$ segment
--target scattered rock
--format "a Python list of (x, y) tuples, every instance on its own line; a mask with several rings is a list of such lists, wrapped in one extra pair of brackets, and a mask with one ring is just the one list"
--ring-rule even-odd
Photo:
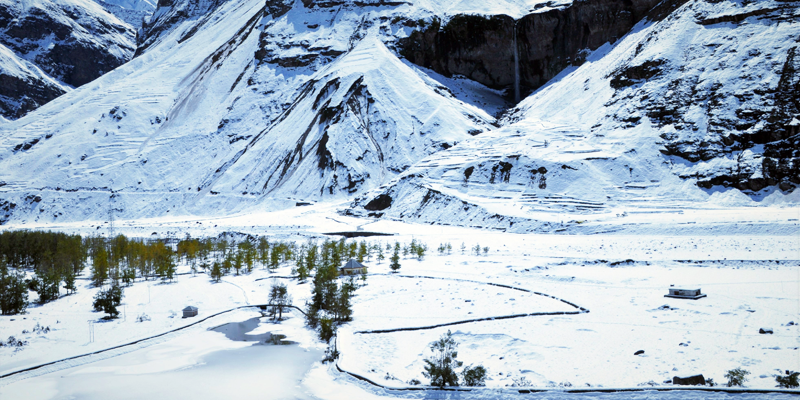
[(705, 379), (702, 374), (686, 377), (679, 377), (677, 376), (673, 377), (672, 383), (675, 385), (705, 385), (706, 383)]
[(641, 355), (645, 353), (645, 351), (643, 350), (639, 350), (635, 352), (634, 355)]
[(761, 328), (759, 330), (760, 335), (761, 334), (772, 334), (774, 333), (772, 328), (768, 328), (765, 327)]

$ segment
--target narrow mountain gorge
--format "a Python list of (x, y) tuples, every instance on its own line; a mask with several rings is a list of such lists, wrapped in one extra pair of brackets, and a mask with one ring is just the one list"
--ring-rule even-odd
[[(622, 208), (678, 207), (688, 201), (701, 206), (796, 201), (798, 149), (798, 26), (800, 3), (793, 1), (676, 0), (662, 1), (587, 0), (578, 2), (521, 0), (500, 2), (424, 0), (416, 1), (160, 0), (137, 34), (96, 5), (80, 4), (98, 13), (80, 16), (70, 21), (92, 21), (109, 31), (76, 27), (51, 49), (65, 45), (80, 32), (105, 55), (89, 57), (95, 70), (49, 63), (55, 56), (22, 52), (23, 41), (10, 41), (0, 56), (5, 67), (6, 118), (17, 119), (0, 125), (0, 223), (67, 221), (107, 218), (110, 211), (122, 219), (173, 215), (213, 215), (290, 207), (301, 201), (349, 203), (342, 213), (521, 231), (564, 229), (564, 211), (579, 215), (613, 213)], [(10, 6), (7, 26), (16, 26), (24, 12)]]

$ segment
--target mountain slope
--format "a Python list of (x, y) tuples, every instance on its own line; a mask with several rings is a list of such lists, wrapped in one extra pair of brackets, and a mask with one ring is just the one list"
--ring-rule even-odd
[(249, 208), (294, 205), (287, 198), (310, 200), (342, 199), (377, 186), (424, 157), (492, 127), (495, 119), (479, 109), (458, 100), (439, 83), (400, 60), (383, 45), (376, 27), (351, 40), (366, 12), (381, 14), (386, 11), (354, 9), (340, 14), (341, 21), (329, 43), (342, 53), (316, 48), (317, 63), (285, 67), (280, 63), (299, 54), (291, 44), (262, 57), (265, 37), (272, 35), (295, 35), (301, 38), (286, 38), (285, 43), (301, 43), (308, 29), (293, 32), (301, 18), (328, 18), (329, 12), (298, 6), (283, 8), (256, 0), (208, 5), (206, 14), (160, 19), (170, 11), (156, 11), (146, 50), (126, 65), (56, 100), (26, 117), (2, 127), (0, 206), (6, 221), (105, 219), (112, 208), (120, 217), (233, 212)]
[(96, 0), (105, 10), (114, 15), (121, 20), (125, 22), (135, 29), (139, 29), (145, 20), (151, 16), (156, 8), (157, 4), (157, 0)]
[[(689, 1), (663, 20), (642, 22), (622, 40), (592, 52), (582, 66), (568, 69), (519, 105), (518, 109), (504, 120), (505, 126), (425, 159), (392, 182), (354, 202), (351, 213), (430, 222), (493, 227), (523, 231), (563, 229), (564, 211), (586, 216), (619, 214), (626, 209), (662, 209), (732, 205), (755, 205), (798, 200), (793, 186), (800, 182), (796, 124), (797, 102), (796, 54), (799, 9), (796, 2), (759, 2), (746, 5), (731, 1), (706, 2)], [(572, 230), (591, 229), (573, 221)]]

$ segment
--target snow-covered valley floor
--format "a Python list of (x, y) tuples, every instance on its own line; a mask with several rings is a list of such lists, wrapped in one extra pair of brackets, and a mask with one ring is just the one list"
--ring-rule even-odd
[[(214, 236), (225, 231), (260, 234), (281, 240), (321, 240), (320, 233), (359, 230), (393, 233), (397, 236), (365, 238), (370, 242), (407, 243), (414, 239), (428, 245), (424, 259), (403, 258), (399, 274), (390, 274), (388, 260), (367, 262), (370, 274), (353, 299), (354, 321), (339, 327), (339, 367), (390, 387), (406, 387), (413, 378), (424, 382), (422, 360), (430, 355), (429, 344), (449, 329), (459, 344), (459, 358), (466, 364), (483, 364), (488, 370), (487, 388), (479, 393), (435, 395), (502, 399), (513, 394), (507, 386), (523, 378), (539, 389), (662, 386), (673, 377), (699, 374), (723, 384), (725, 371), (739, 366), (750, 372), (747, 388), (775, 388), (774, 374), (786, 370), (800, 370), (800, 244), (797, 234), (798, 209), (770, 208), (683, 213), (648, 233), (664, 216), (631, 216), (626, 222), (633, 230), (591, 235), (524, 235), (471, 229), (358, 219), (339, 215), (322, 205), (240, 217), (134, 221), (116, 221), (117, 232), (140, 237)], [(279, 333), (298, 343), (290, 352), (291, 368), (275, 369), (275, 361), (257, 362), (248, 352), (252, 343), (232, 341), (207, 329), (226, 323), (248, 320), (259, 315), (256, 308), (244, 308), (211, 318), (181, 331), (121, 349), (64, 362), (0, 379), (0, 398), (171, 398), (180, 397), (219, 398), (219, 387), (228, 386), (267, 397), (354, 398), (388, 397), (429, 398), (434, 394), (380, 389), (317, 362), (325, 347), (303, 323), (302, 315), (293, 311), (285, 322), (274, 324), (265, 320), (250, 334)], [(170, 283), (139, 280), (125, 290), (121, 318), (104, 323), (90, 307), (95, 291), (88, 280), (79, 280), (78, 292), (45, 305), (29, 307), (27, 314), (0, 317), (0, 338), (13, 336), (30, 342), (19, 351), (0, 346), (0, 375), (134, 341), (197, 322), (179, 317), (181, 309), (189, 304), (200, 308), (199, 319), (240, 306), (267, 303), (270, 276), (290, 276), (291, 266), (285, 265), (273, 273), (258, 268), (250, 274), (227, 276), (217, 284), (204, 275), (182, 274)], [(452, 325), (440, 328), (384, 333), (358, 333), (364, 331), (427, 326), (495, 316), (577, 310), (568, 304), (549, 297), (489, 284), (525, 289), (567, 301), (590, 311), (573, 315), (544, 315)], [(90, 234), (107, 233), (106, 223), (95, 223), (34, 227)], [(708, 297), (696, 301), (664, 298), (670, 286), (702, 289)], [(310, 294), (310, 285), (284, 278), (296, 305), (302, 306)], [(647, 396), (630, 394), (628, 398), (714, 398), (721, 394), (675, 394), (671, 397), (649, 391)], [(684, 224), (681, 217), (694, 222), (692, 231), (678, 230), (666, 235), (663, 226)], [(27, 333), (37, 324), (51, 327), (49, 334)], [(436, 250), (441, 243), (451, 243), (452, 254), (439, 254)], [(703, 229), (724, 224), (738, 227), (724, 232)], [(490, 250), (477, 256), (469, 250), (477, 244)], [(774, 334), (758, 334), (763, 327), (773, 328)], [(524, 398), (552, 398), (542, 393)], [(136, 322), (145, 313), (151, 320)]]

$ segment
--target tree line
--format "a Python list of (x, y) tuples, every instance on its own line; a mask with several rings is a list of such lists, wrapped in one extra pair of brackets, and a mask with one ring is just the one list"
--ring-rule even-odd
[[(213, 281), (220, 281), (224, 276), (246, 274), (259, 267), (272, 271), (285, 264), (293, 265), (292, 272), (302, 283), (313, 277), (315, 288), (312, 314), (321, 316), (312, 320), (313, 326), (320, 320), (327, 328), (349, 319), (348, 304), (356, 285), (352, 283), (333, 289), (333, 283), (338, 274), (338, 267), (351, 257), (363, 263), (375, 259), (379, 264), (391, 254), (391, 266), (394, 271), (400, 268), (400, 255), (422, 259), (427, 249), (426, 245), (415, 240), (407, 244), (325, 239), (322, 243), (312, 240), (302, 244), (292, 241), (271, 241), (266, 237), (248, 237), (238, 240), (228, 239), (229, 233), (215, 238), (153, 239), (129, 238), (121, 234), (110, 238), (99, 236), (84, 237), (57, 232), (24, 230), (0, 232), (0, 310), (4, 314), (22, 313), (28, 306), (28, 290), (38, 293), (38, 302), (43, 304), (76, 291), (76, 277), (89, 267), (89, 279), (94, 287), (108, 286), (115, 288), (133, 284), (137, 279), (171, 281), (176, 277), (177, 265), (185, 262), (193, 273), (206, 273)], [(105, 298), (119, 299), (120, 289), (106, 289)]]

